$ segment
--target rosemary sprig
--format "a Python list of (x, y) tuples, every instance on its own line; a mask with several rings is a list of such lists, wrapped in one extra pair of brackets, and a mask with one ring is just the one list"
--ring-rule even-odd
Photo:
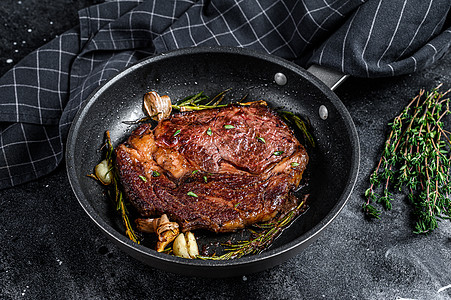
[(305, 208), (305, 204), (309, 195), (305, 195), (302, 201), (298, 205), (288, 212), (280, 217), (277, 221), (256, 225), (257, 228), (262, 229), (260, 232), (252, 231), (254, 237), (246, 241), (240, 241), (235, 244), (224, 244), (228, 248), (223, 249), (227, 252), (219, 256), (214, 255), (212, 256), (197, 256), (197, 258), (205, 260), (226, 260), (239, 258), (247, 255), (260, 253), (269, 247), (275, 239), (279, 236), (283, 229), (289, 226), (301, 212), (303, 212)]
[(393, 198), (392, 190), (405, 191), (412, 205), (416, 216), (415, 233), (429, 233), (438, 227), (438, 221), (451, 218), (451, 202), (449, 197), (451, 190), (449, 169), (451, 162), (451, 158), (449, 132), (444, 129), (443, 118), (450, 113), (449, 106), (449, 98), (443, 98), (450, 90), (443, 93), (439, 92), (440, 85), (424, 95), (426, 91), (422, 90), (419, 93), (389, 125), (391, 129), (386, 141), (379, 161), (377, 166), (369, 178), (370, 186), (365, 192), (365, 202), (362, 207), (368, 217), (380, 218), (381, 212), (372, 204), (379, 203), (387, 210), (391, 210)]

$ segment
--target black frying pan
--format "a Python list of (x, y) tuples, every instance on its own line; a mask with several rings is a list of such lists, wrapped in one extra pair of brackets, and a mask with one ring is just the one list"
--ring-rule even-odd
[[(143, 60), (115, 76), (91, 95), (75, 118), (69, 134), (66, 155), (68, 175), (74, 192), (84, 210), (108, 237), (127, 253), (150, 266), (172, 272), (188, 275), (214, 277), (230, 277), (260, 271), (274, 266), (293, 256), (314, 241), (343, 208), (355, 184), (359, 165), (359, 150), (358, 137), (352, 120), (346, 109), (329, 87), (300, 67), (281, 58), (238, 48), (194, 48), (182, 49)], [(310, 120), (316, 141), (309, 178), (310, 197), (308, 210), (289, 227), (275, 242), (271, 248), (257, 255), (226, 261), (189, 260), (157, 252), (149, 247), (131, 242), (125, 235), (118, 216), (111, 201), (105, 196), (103, 187), (86, 175), (92, 173), (95, 165), (103, 159), (100, 148), (104, 142), (104, 132), (109, 129), (114, 146), (124, 141), (135, 126), (126, 125), (123, 121), (136, 120), (144, 116), (142, 109), (143, 94), (151, 90), (168, 95), (174, 100), (203, 91), (211, 96), (230, 88), (227, 99), (239, 99), (248, 93), (248, 101), (264, 99), (274, 108), (283, 107)], [(236, 238), (240, 233), (230, 236), (200, 234), (199, 244)], [(274, 79), (279, 72), (285, 76), (286, 83)]]

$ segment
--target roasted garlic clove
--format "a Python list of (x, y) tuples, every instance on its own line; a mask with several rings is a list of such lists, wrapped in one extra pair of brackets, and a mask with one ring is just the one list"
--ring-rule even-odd
[(156, 121), (162, 120), (168, 117), (171, 113), (172, 109), (172, 105), (169, 96), (165, 95), (161, 96), (157, 93), (153, 91), (144, 94), (144, 101), (143, 105), (145, 110), (149, 117)]
[(135, 221), (137, 226), (137, 230), (148, 233), (156, 233), (158, 236), (157, 248), (155, 249), (159, 252), (164, 251), (165, 247), (169, 244), (178, 236), (179, 232), (179, 225), (175, 222), (170, 222), (166, 214), (163, 214), (160, 218), (152, 219), (136, 219)]
[(185, 234), (181, 233), (178, 236), (174, 241), (173, 246), (173, 253), (177, 256), (185, 258), (196, 258), (199, 254), (198, 247), (194, 234), (190, 232), (186, 232)]
[(174, 255), (185, 258), (191, 258), (189, 254), (185, 237), (183, 233), (180, 233), (174, 241), (173, 246), (173, 251)]
[(97, 165), (96, 164), (95, 170), (95, 174), (97, 178), (102, 184), (107, 185), (111, 184), (112, 180), (112, 175), (108, 161), (105, 159)]
[(185, 235), (186, 242), (187, 246), (188, 252), (191, 258), (197, 258), (195, 257), (199, 255), (199, 252), (197, 242), (193, 233), (191, 232), (187, 232)]

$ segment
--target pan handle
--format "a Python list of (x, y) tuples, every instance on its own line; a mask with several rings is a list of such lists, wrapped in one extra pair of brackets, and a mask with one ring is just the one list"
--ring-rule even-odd
[(343, 74), (340, 72), (335, 70), (329, 69), (325, 67), (317, 65), (312, 65), (306, 70), (310, 73), (319, 79), (329, 87), (332, 91), (336, 89), (341, 83), (345, 81), (345, 79), (350, 76), (349, 75)]

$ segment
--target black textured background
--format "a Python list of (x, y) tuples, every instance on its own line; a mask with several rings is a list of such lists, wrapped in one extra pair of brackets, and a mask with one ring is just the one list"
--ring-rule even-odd
[[(106, 238), (82, 210), (71, 190), (63, 163), (56, 171), (42, 179), (10, 189), (0, 191), (0, 299), (244, 299), (397, 299), (401, 298), (420, 299), (451, 299), (451, 288), (445, 289), (451, 282), (451, 221), (443, 222), (438, 230), (428, 236), (417, 236), (412, 233), (413, 220), (410, 209), (402, 198), (397, 200), (390, 212), (384, 213), (381, 221), (366, 221), (361, 212), (362, 195), (383, 142), (387, 124), (421, 88), (430, 89), (443, 82), (446, 88), (451, 88), (451, 54), (449, 53), (432, 68), (407, 76), (381, 79), (348, 79), (336, 92), (350, 111), (360, 136), (362, 158), (359, 178), (355, 189), (345, 209), (320, 238), (303, 252), (279, 266), (261, 273), (220, 280), (183, 277), (157, 270), (142, 264), (121, 251)], [(2, 1), (0, 8), (0, 76), (27, 54), (66, 30), (77, 25), (77, 10), (100, 1), (50, 0), (24, 0), (20, 1)]]

